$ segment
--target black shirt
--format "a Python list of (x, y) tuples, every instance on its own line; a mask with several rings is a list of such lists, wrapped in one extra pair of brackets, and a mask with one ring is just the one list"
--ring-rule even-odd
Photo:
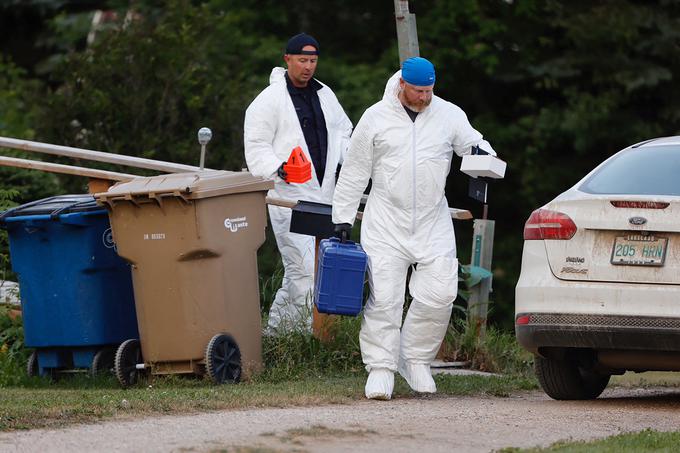
[(419, 112), (414, 111), (406, 106), (402, 104), (407, 113), (413, 122), (415, 122), (415, 120)]
[(288, 91), (290, 95), (298, 117), (315, 171), (320, 185), (322, 184), (326, 166), (327, 148), (327, 132), (324, 114), (321, 107), (317, 91), (323, 87), (317, 80), (311, 79), (306, 87), (302, 88), (295, 87), (286, 72), (285, 77)]

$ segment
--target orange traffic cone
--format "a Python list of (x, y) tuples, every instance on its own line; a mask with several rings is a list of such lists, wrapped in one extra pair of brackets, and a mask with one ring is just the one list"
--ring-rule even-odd
[(284, 166), (284, 170), (287, 174), (287, 182), (292, 183), (305, 183), (311, 179), (311, 164), (307, 159), (300, 146), (298, 146), (292, 151), (288, 160)]

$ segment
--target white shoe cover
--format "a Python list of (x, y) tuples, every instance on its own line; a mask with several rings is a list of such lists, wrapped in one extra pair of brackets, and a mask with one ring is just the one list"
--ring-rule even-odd
[(389, 400), (392, 394), (394, 386), (394, 373), (390, 370), (386, 368), (375, 368), (370, 371), (365, 388), (365, 395), (367, 399)]
[(422, 393), (436, 393), (436, 386), (431, 374), (430, 366), (426, 364), (412, 363), (401, 360), (399, 362), (398, 370), (400, 374), (414, 391)]

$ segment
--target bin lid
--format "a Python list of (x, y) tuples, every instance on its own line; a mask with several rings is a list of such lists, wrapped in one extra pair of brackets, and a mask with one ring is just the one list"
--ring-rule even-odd
[(8, 210), (0, 214), (0, 222), (13, 217), (47, 215), (55, 216), (72, 213), (94, 211), (99, 211), (106, 212), (96, 202), (92, 195), (82, 194), (66, 195), (55, 196), (27, 203)]
[(274, 182), (263, 178), (254, 176), (248, 172), (238, 172), (215, 170), (198, 171), (137, 178), (132, 180), (118, 183), (111, 187), (108, 192), (95, 194), (95, 198), (101, 203), (109, 203), (136, 198), (157, 198), (173, 196), (185, 199), (198, 199), (238, 193), (261, 191), (266, 191), (274, 187)]

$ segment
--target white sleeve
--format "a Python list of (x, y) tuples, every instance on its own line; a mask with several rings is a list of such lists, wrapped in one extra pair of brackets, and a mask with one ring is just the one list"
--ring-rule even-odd
[(352, 134), (348, 150), (335, 190), (333, 199), (332, 218), (333, 224), (346, 223), (353, 224), (361, 199), (372, 173), (373, 159), (373, 139), (374, 134), (369, 114), (364, 113)]
[(249, 170), (253, 175), (273, 179), (282, 162), (276, 155), (273, 148), (273, 143), (277, 128), (277, 110), (267, 95), (272, 94), (264, 90), (250, 105), (246, 110), (244, 124), (244, 149), (246, 162)]
[(488, 141), (484, 140), (482, 134), (472, 127), (468, 120), (467, 115), (459, 107), (455, 106), (456, 111), (454, 114), (454, 128), (453, 149), (456, 154), (460, 156), (470, 154), (472, 146), (477, 146), (488, 153), (495, 156), (497, 154)]
[(349, 119), (334, 92), (327, 87), (332, 97), (333, 101), (333, 126), (335, 130), (339, 131), (341, 139), (340, 148), (339, 164), (343, 164), (344, 160), (346, 157), (349, 145), (353, 127), (351, 120)]
[(350, 143), (353, 126), (350, 120), (342, 108), (340, 107), (342, 113), (341, 117), (341, 121), (339, 129), (341, 132), (342, 141), (340, 151), (341, 149), (339, 164), (343, 164), (348, 152), (348, 150)]

